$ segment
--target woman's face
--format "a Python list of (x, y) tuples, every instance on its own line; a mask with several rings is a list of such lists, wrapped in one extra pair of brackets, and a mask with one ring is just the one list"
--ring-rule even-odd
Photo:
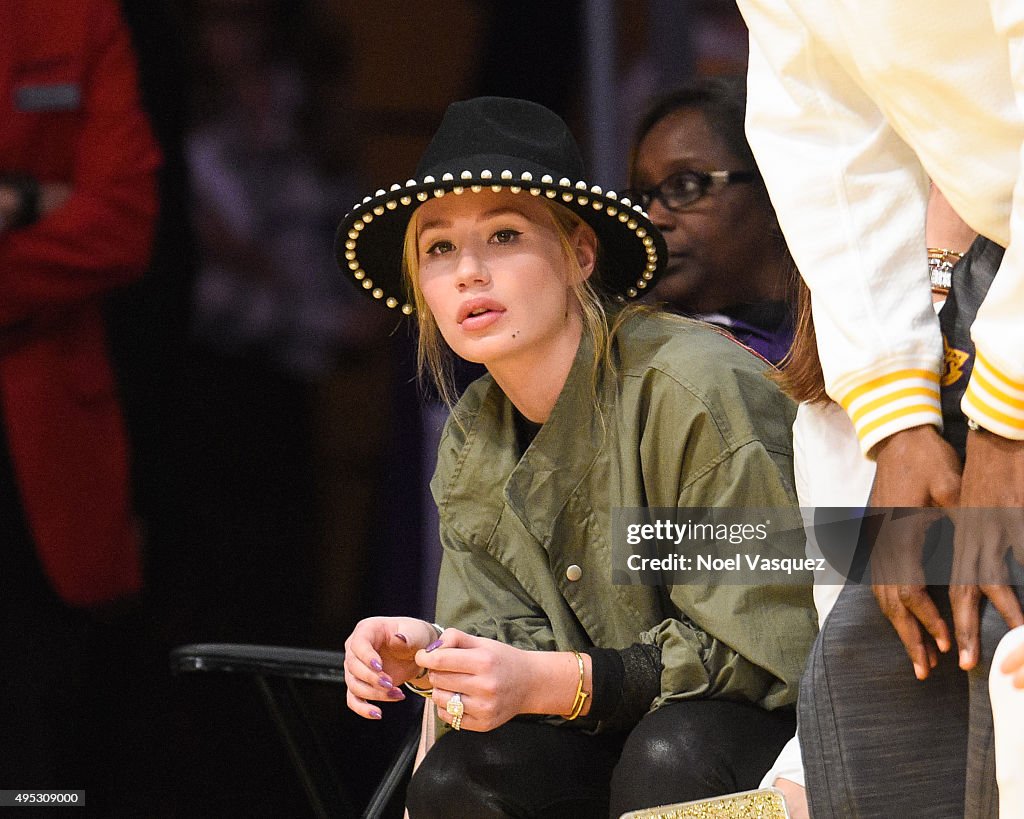
[[(679, 212), (667, 209), (656, 197), (649, 206), (649, 216), (662, 232), (669, 250), (668, 266), (653, 295), (688, 313), (708, 313), (734, 305), (770, 298), (779, 284), (769, 262), (774, 262), (769, 235), (775, 229), (773, 213), (752, 183), (736, 183), (714, 190)], [(750, 170), (749, 165), (733, 155), (708, 126), (702, 112), (682, 108), (661, 119), (642, 139), (632, 171), (632, 187), (650, 188), (678, 171)]]
[[(536, 366), (557, 350), (577, 346), (580, 332), (579, 308), (571, 290), (573, 267), (567, 261), (558, 230), (545, 204), (532, 196), (505, 191), (456, 194), (450, 193), (422, 204), (417, 213), (418, 287), (446, 342), (458, 356), (492, 369), (507, 366)], [(591, 232), (579, 228), (572, 239), (584, 277), (592, 272), (595, 252)]]

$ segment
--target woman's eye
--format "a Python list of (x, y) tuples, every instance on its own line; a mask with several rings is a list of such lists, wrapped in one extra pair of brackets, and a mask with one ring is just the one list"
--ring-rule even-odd
[(699, 191), (701, 186), (699, 177), (691, 172), (682, 172), (671, 177), (665, 184), (668, 193), (672, 195), (691, 195)]
[(521, 232), (513, 229), (503, 229), (494, 233), (493, 240), (499, 244), (506, 244), (511, 242), (522, 233)]
[(426, 252), (427, 255), (441, 255), (449, 252), (454, 249), (454, 245), (450, 242), (445, 240), (439, 240), (429, 246)]

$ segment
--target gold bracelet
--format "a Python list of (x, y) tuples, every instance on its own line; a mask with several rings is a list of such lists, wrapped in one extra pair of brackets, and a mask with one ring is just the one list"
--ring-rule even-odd
[(963, 257), (964, 253), (952, 250), (947, 248), (930, 247), (926, 249), (929, 258), (937, 258), (942, 259), (946, 257), (953, 257), (958, 260)]
[(585, 664), (579, 651), (572, 651), (577, 661), (579, 672), (579, 679), (572, 706), (569, 715), (565, 718), (569, 721), (577, 719), (580, 715), (586, 701), (591, 694), (583, 690), (585, 673)]

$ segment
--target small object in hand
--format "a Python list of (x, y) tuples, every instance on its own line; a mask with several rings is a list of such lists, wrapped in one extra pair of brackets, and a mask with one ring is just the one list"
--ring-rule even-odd
[(453, 729), (457, 731), (461, 730), (461, 725), (463, 718), (463, 714), (461, 713), (453, 718), (451, 725)]

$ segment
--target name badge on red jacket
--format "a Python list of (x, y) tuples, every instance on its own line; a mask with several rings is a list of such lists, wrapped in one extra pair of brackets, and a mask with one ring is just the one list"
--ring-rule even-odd
[(24, 112), (72, 111), (80, 109), (82, 95), (80, 86), (76, 83), (47, 83), (45, 84), (25, 84), (18, 87), (15, 92), (15, 106), (17, 110)]

